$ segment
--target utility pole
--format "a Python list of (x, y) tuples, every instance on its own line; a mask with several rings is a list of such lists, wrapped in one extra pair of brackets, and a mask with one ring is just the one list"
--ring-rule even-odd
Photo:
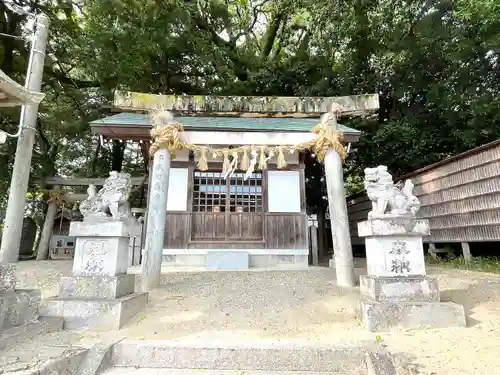
[[(18, 140), (9, 194), (8, 203), (0, 251), (0, 263), (9, 263), (18, 261), (25, 207), (25, 201), (28, 188), (32, 155), (38, 114), (38, 104), (30, 104), (22, 107), (20, 121), (20, 135)], [(29, 90), (35, 92), (41, 92), (45, 54), (48, 37), (49, 18), (45, 15), (41, 14), (36, 17), (35, 25), (35, 32), (33, 37), (25, 87)]]

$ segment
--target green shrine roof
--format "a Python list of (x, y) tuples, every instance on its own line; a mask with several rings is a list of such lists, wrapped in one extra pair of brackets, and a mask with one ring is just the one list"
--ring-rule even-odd
[[(232, 130), (255, 131), (282, 131), (309, 132), (319, 121), (319, 119), (313, 118), (275, 118), (239, 117), (199, 117), (195, 116), (185, 117), (180, 116), (175, 119), (184, 125), (186, 129), (195, 130)], [(115, 115), (110, 116), (90, 122), (91, 127), (152, 127), (148, 114), (130, 113), (120, 113)], [(360, 131), (339, 124), (338, 127), (340, 131), (354, 135), (360, 135)]]

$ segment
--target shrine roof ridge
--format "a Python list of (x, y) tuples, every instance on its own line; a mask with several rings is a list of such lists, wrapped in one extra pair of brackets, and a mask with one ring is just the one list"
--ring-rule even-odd
[[(318, 118), (276, 118), (236, 117), (199, 117), (183, 116), (175, 118), (179, 123), (183, 124), (186, 130), (220, 130), (235, 131), (239, 130), (244, 131), (258, 131), (277, 132), (281, 131), (292, 132), (310, 132), (313, 127), (320, 122)], [(149, 116), (146, 114), (124, 112), (90, 122), (91, 128), (110, 127), (152, 127)], [(337, 129), (345, 133), (359, 135), (361, 131), (339, 124)]]

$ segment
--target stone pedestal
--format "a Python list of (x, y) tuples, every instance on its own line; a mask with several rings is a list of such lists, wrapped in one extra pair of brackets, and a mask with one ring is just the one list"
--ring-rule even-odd
[(466, 319), (463, 306), (449, 302), (441, 302), (437, 280), (426, 276), (425, 263), (422, 241), (422, 237), (430, 235), (428, 220), (420, 220), (410, 217), (385, 217), (377, 219), (370, 219), (358, 224), (358, 232), (360, 237), (365, 237), (368, 274), (360, 277), (360, 287), (362, 298), (359, 311), (362, 320), (370, 331), (390, 330), (395, 328), (408, 329), (450, 327), (465, 327)]
[(127, 274), (130, 232), (129, 224), (125, 221), (103, 219), (102, 221), (72, 222), (70, 228), (70, 235), (76, 237), (75, 255), (73, 266), (73, 277), (61, 277), (59, 296), (48, 300), (42, 311), (45, 315), (54, 316), (60, 316), (64, 318), (64, 327), (70, 329), (96, 328), (106, 330), (113, 330), (121, 328), (129, 319), (140, 311), (147, 304), (147, 293), (134, 293), (135, 276)]
[(8, 345), (13, 345), (19, 342), (30, 339), (38, 334), (44, 333), (55, 330), (62, 329), (62, 321), (53, 319), (45, 320), (39, 320), (39, 309), (41, 297), (40, 291), (34, 290), (15, 289), (16, 279), (15, 266), (11, 264), (0, 264), (0, 350), (4, 348)]

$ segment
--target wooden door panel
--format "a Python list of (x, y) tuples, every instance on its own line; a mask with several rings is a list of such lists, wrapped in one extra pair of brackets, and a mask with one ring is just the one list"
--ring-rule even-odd
[(263, 240), (263, 214), (234, 213), (229, 213), (228, 238), (230, 240)]
[(192, 231), (191, 236), (192, 240), (225, 240), (225, 217), (223, 213), (192, 213)]

